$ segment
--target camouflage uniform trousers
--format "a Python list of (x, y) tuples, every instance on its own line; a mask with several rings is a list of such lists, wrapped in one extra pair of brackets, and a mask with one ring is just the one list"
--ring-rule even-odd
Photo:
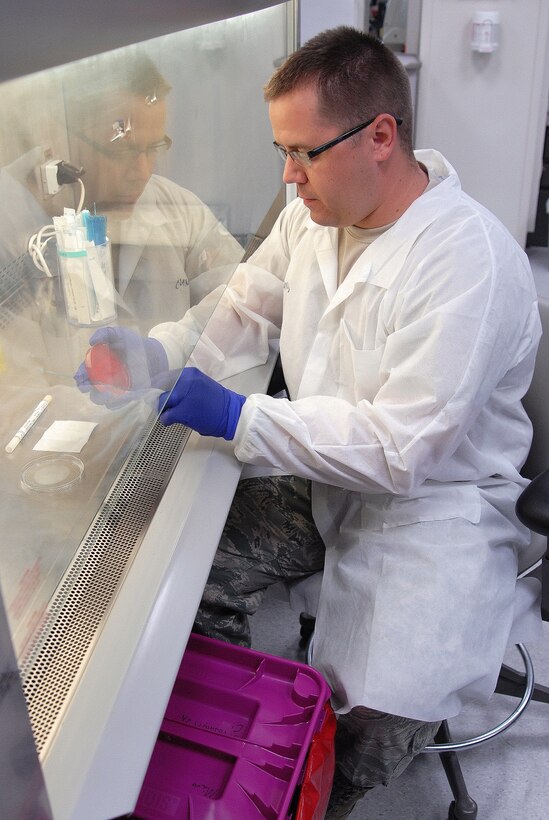
[[(293, 475), (244, 479), (239, 483), (216, 554), (193, 629), (204, 635), (244, 646), (251, 646), (249, 616), (256, 612), (268, 587), (280, 581), (289, 582), (322, 570), (324, 565), (325, 547), (312, 518), (309, 482)], [(358, 706), (348, 714), (339, 716), (336, 737), (337, 774), (334, 789), (334, 798), (339, 787), (345, 794), (350, 790), (359, 797), (370, 788), (381, 783), (385, 784), (402, 772), (415, 755), (431, 741), (439, 725), (386, 714)]]

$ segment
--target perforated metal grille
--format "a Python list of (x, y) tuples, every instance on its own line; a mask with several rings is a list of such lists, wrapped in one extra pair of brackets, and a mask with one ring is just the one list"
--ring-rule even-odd
[(21, 665), (21, 675), (38, 753), (45, 752), (72, 691), (77, 682), (114, 598), (135, 555), (179, 456), (190, 434), (188, 428), (177, 425), (166, 427), (154, 421), (145, 432), (140, 443), (129, 457), (81, 544), (73, 561), (49, 606), (47, 616)]
[(0, 328), (4, 328), (11, 323), (15, 316), (23, 311), (32, 301), (31, 275), (33, 268), (28, 254), (23, 254), (0, 269)]

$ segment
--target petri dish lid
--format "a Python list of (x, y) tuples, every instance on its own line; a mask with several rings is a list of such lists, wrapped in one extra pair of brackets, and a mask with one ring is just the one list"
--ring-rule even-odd
[(85, 356), (85, 364), (89, 379), (99, 391), (119, 395), (128, 390), (130, 386), (130, 379), (128, 371), (125, 365), (113, 350), (107, 344), (99, 343), (90, 347)]
[(60, 454), (41, 457), (27, 464), (24, 468), (21, 475), (21, 484), (23, 488), (34, 492), (49, 493), (68, 490), (81, 481), (84, 470), (84, 464), (80, 459), (74, 456), (65, 454)]

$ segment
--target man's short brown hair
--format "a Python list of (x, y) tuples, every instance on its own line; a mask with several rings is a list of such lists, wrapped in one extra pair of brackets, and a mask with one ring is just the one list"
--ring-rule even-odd
[(350, 128), (381, 113), (390, 113), (402, 119), (402, 124), (399, 128), (400, 143), (407, 154), (412, 155), (413, 112), (409, 80), (405, 69), (395, 54), (376, 38), (351, 27), (342, 26), (321, 33), (312, 38), (290, 56), (274, 73), (264, 89), (265, 101), (270, 102), (302, 86), (311, 85), (317, 89), (320, 115), (331, 123), (338, 123), (342, 129)]

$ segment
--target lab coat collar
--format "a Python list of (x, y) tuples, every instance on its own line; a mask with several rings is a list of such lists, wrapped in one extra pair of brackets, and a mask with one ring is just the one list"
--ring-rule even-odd
[(313, 241), (318, 264), (326, 292), (329, 300), (333, 299), (337, 291), (338, 271), (338, 228), (326, 228), (318, 225), (312, 221), (309, 216), (310, 227), (321, 228), (313, 234)]
[(155, 183), (156, 175), (153, 174), (144, 189), (136, 204), (132, 217), (135, 221), (151, 227), (161, 225), (167, 222), (168, 218), (164, 210), (158, 207), (157, 190)]
[(456, 172), (439, 152), (431, 150), (415, 151), (416, 159), (427, 167), (430, 177), (434, 176), (439, 179), (439, 184), (416, 199), (390, 229), (375, 241), (365, 254), (365, 261), (372, 254), (372, 271), (368, 281), (381, 287), (389, 288), (399, 273), (405, 260), (418, 237), (444, 212), (461, 197), (461, 185)]
[(387, 289), (392, 285), (417, 238), (440, 214), (442, 208), (447, 209), (453, 198), (457, 199), (461, 193), (461, 186), (457, 174), (453, 168), (438, 151), (423, 149), (415, 152), (416, 159), (427, 167), (431, 176), (439, 177), (440, 181), (437, 186), (416, 199), (392, 227), (374, 241), (359, 258), (338, 290), (337, 288), (338, 242), (338, 229), (320, 226), (309, 217), (307, 227), (315, 232), (314, 244), (319, 266), (328, 297), (332, 308), (349, 297), (357, 284), (366, 281)]
[(154, 186), (151, 178), (136, 202), (131, 214), (117, 225), (115, 239), (120, 244), (119, 271), (119, 280), (118, 285), (120, 296), (124, 295), (146, 246), (155, 227), (163, 224), (167, 220), (156, 205), (157, 201)]

